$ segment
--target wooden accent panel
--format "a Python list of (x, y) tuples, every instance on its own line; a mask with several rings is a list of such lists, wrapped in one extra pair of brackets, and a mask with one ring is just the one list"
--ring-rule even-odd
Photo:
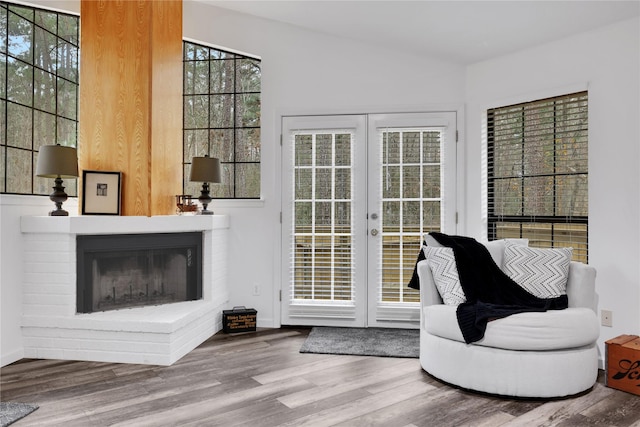
[(182, 74), (182, 0), (142, 1), (103, 1), (81, 0), (81, 44), (79, 161), (81, 169), (123, 171), (122, 190), (122, 214), (147, 216), (175, 213), (174, 194), (181, 194), (182, 126)]
[(151, 215), (176, 214), (175, 195), (182, 193), (182, 166), (183, 140), (182, 131), (183, 121), (182, 96), (183, 76), (182, 53), (182, 1), (152, 1), (153, 22), (152, 35), (152, 134), (153, 142), (151, 152)]

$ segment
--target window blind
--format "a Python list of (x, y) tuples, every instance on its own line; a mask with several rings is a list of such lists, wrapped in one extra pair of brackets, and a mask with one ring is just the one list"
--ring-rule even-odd
[(292, 230), (293, 246), (290, 263), (293, 284), (290, 289), (291, 315), (312, 315), (316, 317), (354, 317), (355, 291), (353, 284), (353, 270), (352, 179), (351, 175), (353, 134), (349, 131), (322, 132), (302, 131), (293, 134), (294, 189), (293, 218)]
[(380, 207), (375, 211), (380, 213), (382, 227), (380, 237), (381, 245), (377, 247), (377, 253), (369, 258), (377, 259), (378, 293), (376, 304), (376, 319), (386, 321), (419, 321), (419, 292), (406, 286), (412, 275), (417, 255), (425, 232), (441, 230), (442, 180), (441, 170), (444, 165), (442, 156), (443, 130), (439, 128), (423, 127), (402, 127), (392, 128), (382, 127), (377, 129), (377, 137), (380, 148), (380, 155), (378, 160), (380, 167), (379, 194), (375, 197), (380, 200)]
[(588, 250), (588, 92), (582, 92), (562, 96), (487, 110), (488, 240), (513, 237), (528, 238), (532, 247), (574, 247), (574, 260), (587, 262)]

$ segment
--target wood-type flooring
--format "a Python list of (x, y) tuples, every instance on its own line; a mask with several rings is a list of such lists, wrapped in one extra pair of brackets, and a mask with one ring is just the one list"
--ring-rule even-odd
[(25, 359), (0, 369), (0, 400), (38, 404), (41, 408), (12, 425), (17, 427), (34, 426), (247, 426), (258, 427), (281, 426), (490, 426), (640, 426), (640, 397), (603, 386), (603, 373), (592, 390), (579, 396), (556, 400), (514, 399), (480, 394), (458, 389), (434, 379), (422, 370), (417, 359), (326, 355), (299, 353), (299, 349), (310, 330), (302, 328), (283, 328), (233, 335), (217, 334), (170, 367), (107, 363)]

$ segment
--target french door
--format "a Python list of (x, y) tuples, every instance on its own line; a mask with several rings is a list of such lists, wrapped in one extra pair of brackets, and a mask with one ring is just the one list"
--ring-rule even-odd
[(429, 231), (455, 232), (455, 177), (456, 151), (455, 136), (456, 114), (436, 113), (283, 117), (282, 184), (282, 324), (298, 325), (410, 327), (419, 325), (419, 293), (407, 287), (421, 243), (422, 234)]

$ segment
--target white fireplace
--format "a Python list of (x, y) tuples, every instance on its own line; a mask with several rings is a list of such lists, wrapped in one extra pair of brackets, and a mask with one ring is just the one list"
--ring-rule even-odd
[[(21, 217), (21, 230), (25, 238), (22, 329), (24, 344), (24, 357), (34, 358), (170, 365), (182, 357), (221, 329), (221, 312), (228, 300), (227, 275), (227, 243), (229, 223), (227, 215), (207, 216), (177, 216), (133, 217), (119, 216)], [(89, 313), (77, 313), (77, 271), (76, 236), (83, 235), (147, 234), (156, 233), (184, 233), (202, 232), (202, 298), (197, 300)]]

